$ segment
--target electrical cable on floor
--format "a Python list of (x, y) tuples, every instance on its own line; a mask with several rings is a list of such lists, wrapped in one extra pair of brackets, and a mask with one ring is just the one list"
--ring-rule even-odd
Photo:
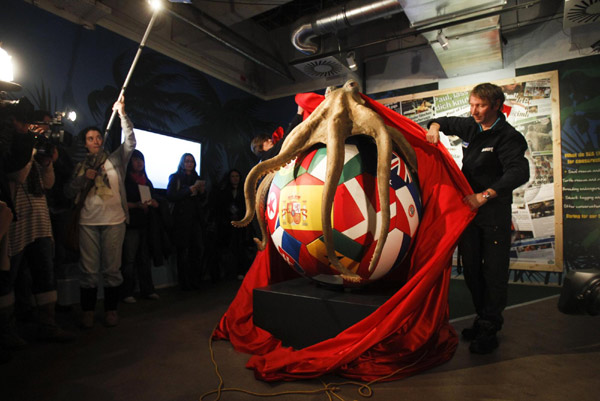
[(214, 356), (213, 341), (214, 334), (217, 327), (215, 327), (212, 332), (209, 338), (209, 349), (211, 360), (215, 368), (215, 373), (219, 379), (219, 383), (217, 389), (202, 394), (199, 399), (201, 401), (209, 395), (216, 394), (216, 398), (212, 401), (219, 401), (223, 392), (237, 392), (258, 397), (275, 397), (287, 395), (312, 395), (322, 393), (327, 395), (329, 401), (334, 401), (334, 397), (341, 401), (346, 401), (346, 399), (336, 393), (341, 391), (341, 387), (347, 385), (353, 385), (358, 387), (357, 391), (363, 398), (370, 398), (373, 394), (372, 385), (391, 377), (402, 371), (415, 365), (421, 361), (426, 356), (428, 352), (426, 351), (415, 361), (408, 365), (398, 369), (391, 373), (366, 383), (354, 381), (349, 381), (337, 383), (326, 383), (321, 380), (323, 387), (313, 390), (294, 390), (271, 393), (260, 393), (240, 388), (228, 388), (224, 387), (224, 380), (219, 370), (218, 365)]

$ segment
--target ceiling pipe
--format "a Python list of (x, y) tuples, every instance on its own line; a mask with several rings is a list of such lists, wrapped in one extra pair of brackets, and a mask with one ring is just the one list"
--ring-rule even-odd
[[(205, 34), (216, 41), (254, 63), (261, 66), (282, 77), (294, 82), (295, 80), (287, 69), (287, 67), (275, 58), (261, 49), (248, 42), (248, 40), (242, 37), (220, 22), (207, 14), (193, 7), (185, 8), (194, 15), (196, 21), (193, 21), (182, 14), (177, 12), (172, 9), (178, 6), (172, 4), (171, 7), (165, 7), (166, 12), (172, 16), (186, 23)], [(216, 33), (200, 22), (201, 18), (208, 21), (219, 28), (220, 33)], [(224, 37), (224, 32), (230, 35), (230, 40)]]
[[(419, 29), (406, 32), (381, 39), (354, 45), (348, 49), (338, 49), (337, 50), (319, 54), (318, 57), (321, 58), (335, 55), (348, 50), (355, 50), (380, 44), (395, 40), (401, 40), (407, 38), (412, 38), (427, 32), (434, 31), (480, 19), (503, 14), (512, 11), (529, 8), (541, 2), (541, 0), (533, 0), (526, 3), (519, 4), (502, 9), (474, 16), (468, 16), (451, 21), (434, 25)], [(296, 63), (309, 61), (317, 56), (293, 61)], [(381, 55), (376, 55), (369, 58), (369, 60), (379, 57)], [(538, 22), (544, 22), (549, 19), (543, 18)], [(530, 23), (537, 23), (538, 19), (530, 21)], [(509, 28), (515, 26), (519, 27), (519, 24), (512, 24)], [(402, 51), (405, 49), (400, 49), (395, 52)], [(522, 27), (527, 24), (521, 24)], [(554, 20), (554, 17), (549, 18)]]
[(358, 25), (395, 14), (402, 11), (402, 8), (399, 0), (384, 0), (370, 1), (365, 4), (365, 0), (354, 0), (346, 4), (323, 11), (310, 18), (308, 22), (302, 23), (294, 29), (291, 36), (291, 40), (294, 47), (304, 54), (311, 55), (317, 53), (319, 46), (314, 39), (327, 33), (332, 33), (349, 27)]

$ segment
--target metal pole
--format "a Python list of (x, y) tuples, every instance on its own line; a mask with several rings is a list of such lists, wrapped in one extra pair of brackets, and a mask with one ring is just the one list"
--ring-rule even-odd
[[(121, 100), (123, 96), (131, 77), (148, 37), (155, 20), (159, 12), (159, 8), (156, 8), (147, 27), (144, 35), (140, 43), (137, 51), (131, 66), (122, 87), (118, 97), (117, 101)], [(108, 136), (109, 131), (111, 127), (117, 112), (116, 110), (113, 110), (105, 131), (104, 138), (104, 144)]]

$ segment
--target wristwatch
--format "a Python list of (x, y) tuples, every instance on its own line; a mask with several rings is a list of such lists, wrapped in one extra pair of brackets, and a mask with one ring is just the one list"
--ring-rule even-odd
[(490, 198), (490, 194), (489, 191), (486, 190), (482, 192), (482, 197), (486, 199), (489, 199)]

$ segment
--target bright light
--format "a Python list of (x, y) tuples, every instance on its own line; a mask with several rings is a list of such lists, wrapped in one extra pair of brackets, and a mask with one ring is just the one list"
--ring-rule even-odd
[(447, 38), (443, 33), (441, 29), (438, 33), (437, 38), (437, 40), (443, 49), (443, 50), (447, 50), (449, 46), (449, 42)]
[(346, 60), (348, 64), (348, 68), (353, 71), (355, 71), (357, 70), (357, 66), (355, 58), (355, 54), (352, 50), (351, 52), (348, 52), (346, 56)]
[(69, 111), (67, 114), (67, 119), (73, 122), (75, 121), (77, 116), (75, 111)]
[(12, 57), (3, 49), (0, 46), (0, 80), (12, 82), (14, 78), (13, 73)]
[(163, 5), (161, 0), (148, 0), (148, 1), (153, 9), (156, 10), (160, 10), (163, 6)]

